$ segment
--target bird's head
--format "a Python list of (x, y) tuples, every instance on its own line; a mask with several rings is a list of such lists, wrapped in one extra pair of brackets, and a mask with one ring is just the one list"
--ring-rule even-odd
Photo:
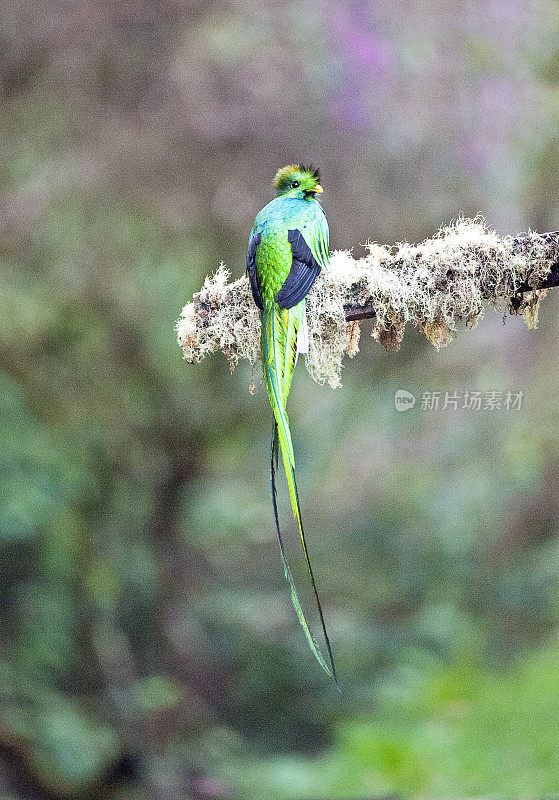
[(319, 170), (311, 166), (306, 167), (298, 164), (292, 164), (279, 169), (275, 177), (274, 182), (276, 189), (276, 196), (310, 200), (315, 199), (317, 194), (321, 194), (324, 190), (320, 184), (320, 179)]

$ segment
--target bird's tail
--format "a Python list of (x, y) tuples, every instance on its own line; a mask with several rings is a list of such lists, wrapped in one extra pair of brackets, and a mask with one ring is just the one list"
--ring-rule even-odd
[[(308, 641), (310, 648), (325, 671), (332, 675), (339, 691), (334, 662), (320, 601), (309, 557), (302, 521), (295, 475), (294, 457), (288, 417), (286, 411), (286, 402), (294, 366), (297, 331), (301, 323), (301, 315), (305, 314), (304, 302), (298, 309), (281, 310), (276, 303), (266, 302), (262, 315), (262, 354), (266, 387), (274, 415), (274, 427), (271, 451), (271, 489), (276, 529), (286, 578), (290, 584), (292, 601)], [(275, 476), (279, 450), (281, 450), (293, 513), (297, 522), (306, 563), (317, 607), (328, 655), (329, 665), (321, 652), (308, 626), (298, 595), (292, 574), (287, 562), (279, 524), (276, 495)]]

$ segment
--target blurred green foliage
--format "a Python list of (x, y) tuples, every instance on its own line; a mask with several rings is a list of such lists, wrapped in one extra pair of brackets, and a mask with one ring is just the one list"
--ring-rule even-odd
[[(502, 233), (559, 228), (557, 133), (559, 103), (557, 17), (553, 4), (503, 0), (458, 8), (452, 4), (309, 3), (212, 5), (202, 2), (45, 4), (18, 1), (3, 13), (3, 163), (0, 319), (0, 540), (3, 579), (0, 600), (0, 790), (3, 798), (64, 798), (292, 800), (394, 796), (417, 798), (550, 796), (559, 792), (559, 646), (559, 479), (557, 298), (550, 292), (537, 333), (493, 315), (438, 354), (410, 330), (399, 353), (386, 353), (364, 335), (361, 354), (346, 366), (339, 392), (314, 385), (302, 366), (296, 373), (290, 406), (306, 526), (342, 684), (341, 698), (314, 664), (289, 602), (273, 531), (267, 473), (271, 414), (263, 391), (250, 395), (251, 370), (242, 364), (232, 376), (219, 355), (194, 367), (182, 364), (172, 330), (181, 307), (222, 259), (240, 276), (253, 215), (270, 198), (270, 179), (278, 166), (298, 158), (321, 164), (333, 247), (356, 247), (370, 237), (383, 241), (426, 236), (459, 212), (484, 214)], [(394, 411), (394, 392), (402, 387), (414, 392), (523, 391), (519, 411)], [(301, 588), (307, 585), (293, 529), (288, 543)], [(289, 523), (286, 493), (279, 506)]]

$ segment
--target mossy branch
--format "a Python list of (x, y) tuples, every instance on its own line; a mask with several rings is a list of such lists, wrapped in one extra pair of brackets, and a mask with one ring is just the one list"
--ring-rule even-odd
[[(511, 312), (517, 313), (522, 304), (522, 294), (538, 289), (545, 289), (559, 286), (559, 231), (540, 234), (534, 233), (505, 239), (512, 245), (513, 252), (519, 255), (525, 255), (530, 259), (530, 265), (527, 272), (526, 280), (516, 288), (514, 297), (511, 304)], [(375, 306), (366, 300), (361, 303), (349, 303), (344, 306), (346, 320), (351, 322), (376, 317)], [(490, 301), (497, 298), (495, 292), (498, 287), (490, 283), (484, 287), (483, 299)], [(538, 257), (534, 257), (534, 245), (543, 241), (544, 249)], [(396, 256), (394, 266), (399, 267)]]
[[(307, 298), (310, 340), (307, 367), (315, 380), (339, 386), (342, 355), (354, 356), (358, 351), (359, 321), (373, 318), (372, 336), (387, 348), (398, 348), (402, 340), (406, 324), (410, 323), (422, 330), (435, 347), (440, 348), (453, 339), (460, 325), (472, 328), (482, 316), (484, 303), (502, 312), (521, 313), (530, 327), (536, 327), (539, 303), (548, 288), (559, 285), (559, 232), (501, 238), (478, 219), (460, 219), (417, 246), (403, 242), (390, 248), (369, 242), (365, 257), (354, 259), (349, 251), (334, 251), (328, 268), (323, 270)], [(226, 354), (233, 370), (241, 357), (253, 363), (259, 358), (260, 320), (246, 277), (228, 284), (229, 272), (221, 265), (183, 310), (177, 326), (178, 339), (186, 359), (193, 364), (209, 352), (219, 349)]]

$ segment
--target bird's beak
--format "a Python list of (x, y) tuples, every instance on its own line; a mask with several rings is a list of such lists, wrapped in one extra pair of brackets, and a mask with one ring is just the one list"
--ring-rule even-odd
[(319, 184), (317, 184), (314, 189), (314, 192), (317, 193), (323, 193), (323, 187)]

